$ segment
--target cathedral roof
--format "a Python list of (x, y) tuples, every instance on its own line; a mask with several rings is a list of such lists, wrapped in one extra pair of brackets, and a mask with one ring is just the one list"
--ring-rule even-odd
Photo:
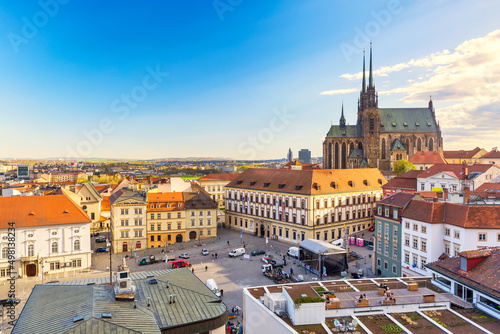
[(363, 158), (360, 163), (359, 167), (369, 167), (369, 165), (366, 158)]
[(430, 108), (379, 108), (380, 121), (381, 125), (380, 130), (381, 133), (394, 132), (436, 132), (439, 130), (432, 112)]
[(326, 136), (327, 137), (333, 137), (337, 138), (341, 137), (354, 138), (362, 138), (362, 131), (361, 126), (355, 125), (346, 125), (345, 128), (341, 128), (341, 126), (337, 125), (332, 125)]
[(363, 158), (363, 149), (354, 149), (354, 151), (353, 149), (348, 157), (349, 158)]
[(393, 142), (391, 146), (391, 151), (402, 150), (406, 150), (405, 146), (400, 142), (398, 138), (396, 138)]

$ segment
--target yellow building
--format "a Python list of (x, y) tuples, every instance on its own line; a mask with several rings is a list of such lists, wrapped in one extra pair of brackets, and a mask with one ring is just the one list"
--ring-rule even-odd
[(480, 163), (482, 162), (481, 158), (488, 152), (482, 148), (476, 147), (475, 149), (471, 150), (446, 151), (443, 151), (444, 159), (445, 157), (447, 163), (452, 164), (459, 164), (464, 163), (471, 164)]
[(170, 192), (166, 193), (148, 193), (147, 220), (147, 230), (148, 248), (153, 248), (164, 247), (178, 242), (182, 242), (186, 240), (186, 216), (184, 202), (184, 194), (181, 192)]
[(376, 202), (382, 198), (382, 187), (387, 181), (378, 169), (366, 168), (362, 169), (321, 170), (248, 169), (226, 186), (226, 212), (225, 223), (226, 227), (252, 234), (276, 239), (295, 244), (307, 238), (330, 241), (345, 237), (342, 230), (345, 226), (347, 234), (362, 234), (364, 230), (374, 226), (374, 213)]

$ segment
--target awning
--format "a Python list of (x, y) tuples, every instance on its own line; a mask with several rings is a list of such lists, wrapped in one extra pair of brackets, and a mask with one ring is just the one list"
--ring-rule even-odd
[(332, 245), (329, 243), (324, 241), (311, 239), (306, 239), (299, 243), (299, 247), (310, 251), (317, 254), (329, 255), (338, 254), (347, 254), (346, 250), (337, 246)]

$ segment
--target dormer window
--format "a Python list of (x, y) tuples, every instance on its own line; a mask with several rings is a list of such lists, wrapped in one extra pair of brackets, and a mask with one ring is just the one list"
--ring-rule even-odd
[(269, 187), (270, 183), (264, 183), (264, 187)]
[(285, 184), (279, 184), (278, 188), (281, 189), (283, 189), (285, 186)]
[(417, 127), (420, 126), (420, 125), (417, 121), (415, 124)]
[(352, 181), (348, 181), (348, 185), (351, 187), (354, 187), (354, 182)]
[(369, 186), (369, 184), (368, 180), (363, 180), (363, 184), (366, 186)]
[(403, 124), (406, 128), (408, 126), (407, 122), (403, 122)]
[(378, 183), (382, 185), (383, 184), (382, 179), (378, 179)]
[(394, 121), (392, 124), (393, 127), (396, 127), (396, 123)]
[(250, 182), (250, 186), (254, 186), (256, 183), (257, 182)]
[(297, 190), (297, 191), (302, 189), (303, 186), (297, 185), (299, 186), (295, 186), (295, 190)]
[(242, 183), (242, 181), (237, 181), (237, 183), (236, 181), (237, 185), (241, 185)]
[(338, 184), (335, 182), (331, 182), (331, 187), (335, 189), (338, 189)]

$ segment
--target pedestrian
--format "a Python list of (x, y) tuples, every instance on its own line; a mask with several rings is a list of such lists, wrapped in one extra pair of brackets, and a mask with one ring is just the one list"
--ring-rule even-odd
[(205, 266), (205, 271), (209, 270), (208, 269), (208, 266)]
[(227, 242), (227, 245), (229, 245), (229, 239)]
[(109, 272), (109, 267), (108, 265), (106, 271)]
[(223, 296), (223, 289), (220, 289), (221, 299)]
[(294, 275), (293, 274), (293, 269), (291, 266), (290, 271), (290, 276)]
[(194, 273), (194, 268), (192, 268), (192, 273)]
[(362, 239), (364, 239), (364, 233), (362, 233)]
[(218, 254), (216, 252), (215, 254), (215, 259), (217, 259), (218, 258)]
[(214, 254), (212, 252), (212, 257), (214, 260)]

